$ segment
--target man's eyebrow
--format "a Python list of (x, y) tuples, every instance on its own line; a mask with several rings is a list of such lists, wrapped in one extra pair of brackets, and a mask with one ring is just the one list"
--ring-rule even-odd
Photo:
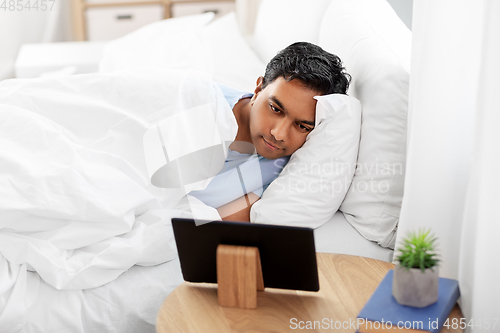
[(278, 98), (273, 95), (272, 96), (271, 94), (270, 99), (279, 106), (282, 111), (286, 111), (282, 104), (279, 100)]
[[(285, 108), (284, 108), (282, 103), (280, 102), (278, 98), (273, 95), (272, 94), (269, 98), (280, 107), (281, 110), (286, 113), (286, 112)], [(300, 122), (314, 127), (315, 125), (315, 121), (301, 120), (298, 121)]]
[(304, 123), (306, 124), (314, 127), (315, 126), (315, 122), (313, 121), (302, 120), (298, 122)]

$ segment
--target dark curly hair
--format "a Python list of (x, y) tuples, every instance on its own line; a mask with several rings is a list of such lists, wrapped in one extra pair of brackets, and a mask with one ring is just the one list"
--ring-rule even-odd
[(295, 79), (299, 80), (308, 88), (322, 95), (333, 94), (333, 93), (346, 94), (352, 77), (346, 72), (339, 57), (324, 50), (319, 46), (306, 42), (297, 42), (287, 47), (281, 51), (267, 64), (262, 85), (263, 89), (279, 77), (283, 77), (285, 80), (290, 81)]

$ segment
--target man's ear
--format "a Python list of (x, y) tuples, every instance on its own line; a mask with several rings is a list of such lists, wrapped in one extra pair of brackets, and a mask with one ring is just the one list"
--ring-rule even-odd
[(252, 106), (257, 96), (262, 90), (263, 77), (261, 76), (259, 76), (256, 82), (256, 87), (254, 91), (254, 94), (251, 99), (251, 104)]

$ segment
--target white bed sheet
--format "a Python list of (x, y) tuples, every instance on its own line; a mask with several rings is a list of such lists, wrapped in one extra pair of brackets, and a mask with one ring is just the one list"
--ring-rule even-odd
[[(191, 109), (203, 105), (218, 128), (208, 132), (222, 142), (232, 141), (236, 132), (236, 121), (219, 88), (206, 74), (189, 71), (149, 71), (142, 69), (103, 74), (99, 73), (59, 78), (3, 81), (0, 85), (0, 203), (0, 332), (84, 332), (82, 290), (101, 286), (112, 281), (135, 265), (151, 266), (175, 259), (176, 252), (169, 242), (173, 239), (170, 224), (170, 217), (219, 218), (216, 210), (201, 203), (181, 200), (191, 189), (200, 189), (207, 180), (170, 189), (155, 188), (150, 184), (142, 141), (144, 134), (158, 122), (179, 114), (185, 116), (184, 129), (188, 132), (195, 123)], [(165, 144), (177, 143), (179, 139), (174, 133), (166, 133), (163, 137)], [(187, 170), (199, 175), (204, 165), (196, 165)], [(196, 132), (190, 139), (195, 142), (205, 140)], [(57, 310), (57, 315), (47, 315), (49, 309)], [(107, 307), (97, 309), (99, 316)], [(223, 164), (223, 154), (217, 157)]]
[[(183, 282), (182, 275), (178, 258), (171, 261), (155, 266), (148, 267), (134, 266), (120, 276), (116, 280), (97, 288), (82, 290), (58, 290), (41, 280), (36, 300), (29, 312), (28, 320), (19, 333), (85, 332), (120, 333), (155, 332), (156, 315), (164, 299), (179, 285)], [(12, 332), (5, 328), (0, 328), (0, 332)]]
[(363, 236), (347, 221), (342, 212), (337, 211), (333, 217), (325, 224), (314, 230), (316, 248), (316, 252), (337, 253), (361, 256), (388, 262), (392, 262), (394, 251), (390, 249), (381, 247), (375, 242), (368, 240)]

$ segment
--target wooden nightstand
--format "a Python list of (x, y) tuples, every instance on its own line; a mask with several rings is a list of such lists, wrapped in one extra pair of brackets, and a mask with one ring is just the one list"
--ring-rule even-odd
[(102, 41), (114, 39), (122, 36), (150, 23), (167, 18), (198, 14), (206, 12), (214, 12), (218, 15), (223, 15), (235, 9), (235, 0), (199, 0), (72, 0), (73, 31), (74, 39), (78, 41), (88, 40), (91, 41)]
[[(156, 326), (157, 333), (234, 332), (284, 332), (303, 331), (297, 327), (309, 321), (321, 321), (327, 317), (329, 324), (310, 331), (319, 332), (347, 332), (352, 333), (356, 331), (351, 323), (355, 322), (358, 314), (372, 294), (389, 269), (393, 269), (393, 264), (363, 257), (339, 254), (317, 253), (320, 292), (312, 292), (272, 289), (258, 293), (258, 304), (256, 309), (227, 308), (219, 306), (217, 298), (217, 286), (213, 284), (195, 284), (185, 282), (175, 289), (166, 299), (159, 310)], [(462, 312), (457, 304), (448, 317), (453, 318), (463, 318)], [(461, 333), (461, 329), (449, 330), (444, 327), (440, 333)], [(331, 327), (332, 323), (345, 325), (341, 328)]]

